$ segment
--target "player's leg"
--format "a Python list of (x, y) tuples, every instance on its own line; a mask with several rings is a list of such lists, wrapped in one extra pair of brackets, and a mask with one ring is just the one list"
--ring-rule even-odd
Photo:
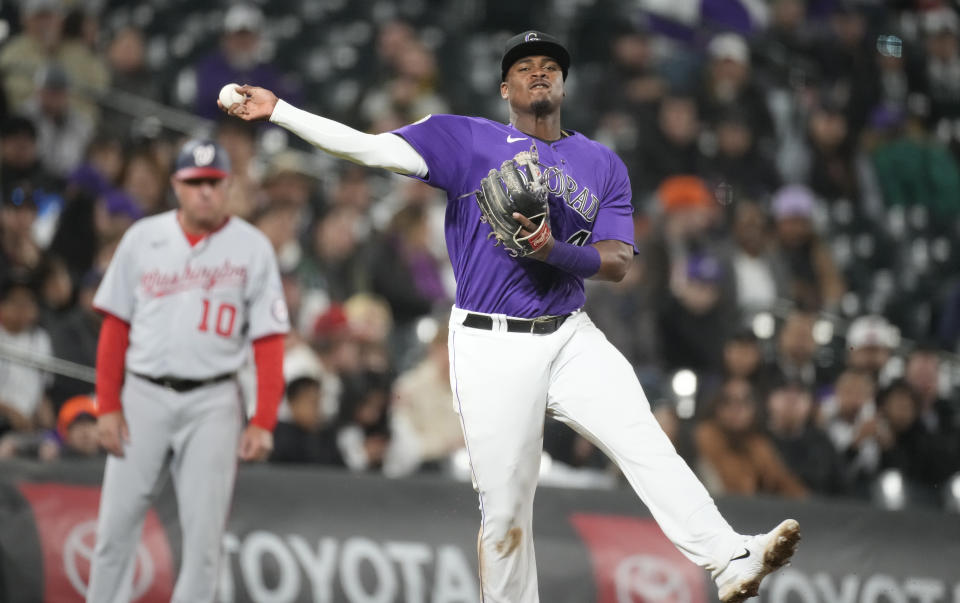
[(130, 432), (130, 443), (125, 448), (124, 458), (108, 457), (102, 486), (95, 545), (86, 600), (91, 603), (127, 603), (131, 598), (137, 550), (144, 519), (167, 456), (172, 428), (172, 413), (166, 399), (170, 393), (152, 384), (134, 377), (128, 377), (123, 390), (124, 415)]
[(486, 331), (463, 326), (457, 323), (455, 310), (449, 337), (451, 385), (454, 393), (454, 408), (459, 414), (471, 463), (474, 485), (480, 497), (481, 527), (478, 543), (479, 568), (483, 603), (534, 603), (539, 600), (532, 529), (532, 507), (540, 463), (548, 370), (548, 356), (543, 347), (543, 339), (532, 335)]
[(221, 541), (231, 500), (237, 465), (237, 449), (242, 423), (239, 393), (235, 382), (226, 382), (182, 395), (179, 402), (183, 418), (180, 428), (174, 436), (174, 453), (171, 465), (183, 538), (180, 570), (172, 599), (172, 603), (205, 603), (214, 601), (221, 557)]
[(575, 331), (557, 358), (551, 383), (548, 404), (550, 412), (599, 446), (620, 468), (631, 485), (649, 509), (665, 534), (684, 555), (699, 565), (715, 573), (727, 567), (731, 559), (743, 551), (744, 537), (736, 533), (722, 516), (707, 491), (679, 455), (652, 415), (648, 402), (630, 364), (582, 312), (569, 321)]

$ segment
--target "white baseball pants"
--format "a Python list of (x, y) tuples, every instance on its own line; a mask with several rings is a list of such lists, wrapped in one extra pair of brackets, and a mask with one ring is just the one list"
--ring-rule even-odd
[(233, 380), (178, 393), (127, 373), (122, 398), (131, 439), (122, 458), (108, 456), (102, 487), (95, 546), (87, 597), (87, 603), (127, 603), (131, 600), (137, 549), (146, 512), (169, 456), (183, 537), (181, 567), (172, 598), (174, 603), (201, 603), (214, 601), (219, 568), (222, 535), (231, 499), (237, 464), (237, 452), (242, 420), (238, 386)]
[(725, 567), (743, 541), (719, 512), (709, 494), (679, 455), (653, 416), (647, 400), (630, 364), (581, 310), (573, 314), (555, 333), (544, 335), (507, 332), (504, 315), (493, 315), (493, 331), (462, 326), (468, 312), (455, 307), (451, 313), (449, 343), (450, 369), (455, 409), (460, 416), (482, 514), (478, 548), (482, 603), (537, 603), (539, 598), (532, 528), (532, 511), (542, 449), (544, 417), (548, 413), (592, 441), (616, 463), (667, 536), (687, 558), (708, 570)]

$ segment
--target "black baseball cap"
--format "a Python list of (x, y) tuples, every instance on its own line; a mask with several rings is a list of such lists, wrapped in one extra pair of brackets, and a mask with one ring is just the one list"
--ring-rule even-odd
[(563, 78), (566, 79), (571, 60), (569, 53), (563, 45), (554, 37), (548, 34), (533, 30), (529, 30), (514, 36), (507, 41), (501, 63), (501, 81), (505, 81), (508, 70), (520, 58), (536, 55), (543, 55), (555, 59), (561, 67)]
[(179, 180), (206, 179), (222, 179), (228, 177), (231, 169), (229, 158), (225, 150), (219, 145), (211, 140), (203, 139), (196, 139), (188, 141), (181, 149), (175, 164), (174, 177)]

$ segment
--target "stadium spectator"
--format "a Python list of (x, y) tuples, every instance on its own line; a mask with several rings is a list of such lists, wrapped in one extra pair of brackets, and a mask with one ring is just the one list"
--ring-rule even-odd
[(251, 124), (238, 120), (223, 120), (217, 125), (216, 140), (226, 151), (230, 159), (231, 169), (231, 177), (228, 186), (228, 211), (247, 220), (252, 216), (257, 205), (257, 198), (260, 182), (260, 170), (255, 160), (257, 151), (255, 129)]
[(0, 189), (5, 200), (11, 198), (14, 190), (19, 188), (25, 191), (58, 191), (61, 186), (59, 178), (44, 167), (39, 156), (37, 127), (32, 120), (22, 116), (14, 116), (6, 119), (0, 126)]
[(164, 166), (160, 164), (153, 150), (147, 147), (142, 147), (135, 150), (128, 156), (121, 181), (122, 190), (131, 197), (144, 215), (153, 215), (167, 209), (167, 174)]
[(34, 240), (32, 230), (36, 221), (37, 209), (36, 204), (31, 193), (19, 187), (6, 193), (0, 201), (0, 273), (0, 278), (16, 270), (35, 270), (39, 268), (43, 258), (43, 251)]
[(925, 207), (937, 219), (951, 219), (960, 213), (960, 172), (956, 159), (943, 144), (931, 137), (918, 116), (908, 115), (896, 107), (880, 106), (870, 113), (870, 121), (864, 144), (885, 205), (907, 207), (916, 206)]
[[(293, 151), (284, 151), (271, 156), (263, 180), (262, 189), (268, 203), (287, 202), (297, 207), (304, 225), (309, 224), (313, 217), (323, 204), (317, 173), (311, 170), (303, 156)], [(301, 231), (306, 229), (301, 225)]]
[(317, 316), (313, 324), (310, 343), (315, 352), (320, 365), (324, 392), (336, 393), (336, 399), (324, 398), (324, 410), (328, 416), (337, 416), (342, 410), (345, 393), (345, 381), (352, 375), (359, 374), (362, 369), (361, 345), (352, 331), (350, 323), (341, 303), (333, 303)]
[(832, 396), (825, 399), (820, 408), (818, 421), (828, 435), (834, 447), (843, 459), (845, 478), (848, 484), (860, 494), (879, 469), (881, 448), (889, 445), (892, 436), (886, 422), (878, 420), (876, 406), (874, 399), (876, 386), (871, 374), (849, 368), (838, 376)]
[(813, 328), (816, 321), (816, 315), (803, 310), (794, 310), (787, 315), (777, 333), (775, 361), (765, 368), (763, 378), (765, 383), (774, 383), (781, 380), (798, 381), (815, 392), (829, 381), (826, 370), (815, 362), (817, 347), (813, 334)]
[(361, 122), (372, 132), (377, 133), (387, 131), (418, 120), (428, 115), (449, 112), (448, 104), (436, 89), (438, 77), (437, 59), (433, 52), (419, 40), (413, 39), (402, 45), (392, 61), (393, 73), (389, 80), (374, 83), (359, 104)]
[(372, 291), (381, 296), (388, 302), (399, 329), (409, 329), (415, 319), (430, 313), (437, 305), (449, 302), (443, 282), (439, 259), (434, 256), (429, 245), (429, 227), (427, 209), (420, 205), (407, 205), (396, 212), (385, 234), (374, 242), (369, 261)]
[(739, 313), (745, 322), (757, 313), (772, 310), (777, 300), (787, 296), (772, 253), (772, 238), (768, 229), (769, 219), (761, 205), (747, 201), (735, 203), (732, 231), (734, 244), (732, 258), (732, 265), (736, 282), (736, 296)]
[(753, 139), (762, 154), (772, 149), (773, 122), (765, 101), (765, 96), (752, 77), (749, 48), (744, 38), (734, 32), (724, 32), (713, 37), (707, 48), (707, 59), (698, 99), (702, 119), (708, 123), (716, 123), (722, 114), (733, 108), (737, 108), (746, 116)]
[(399, 67), (398, 62), (403, 50), (409, 46), (417, 43), (417, 36), (416, 31), (410, 23), (397, 19), (393, 19), (382, 24), (377, 33), (376, 45), (377, 63), (376, 78), (382, 81), (387, 79), (398, 71)]
[[(623, 23), (610, 39), (609, 50), (610, 55), (599, 81), (604, 83), (594, 88), (592, 103), (597, 114), (606, 113), (611, 111), (633, 116), (642, 115), (651, 111), (667, 90), (667, 83), (658, 68), (654, 44), (649, 33)], [(681, 173), (692, 173), (684, 169)]]
[(209, 119), (218, 119), (222, 117), (213, 99), (217, 98), (221, 87), (228, 83), (256, 82), (273, 90), (291, 102), (299, 102), (299, 93), (291, 79), (285, 76), (278, 68), (262, 59), (262, 50), (265, 20), (262, 11), (253, 4), (239, 3), (232, 4), (225, 14), (219, 48), (200, 60), (195, 67), (196, 98), (186, 100), (192, 105), (196, 114)]
[(69, 310), (75, 303), (75, 284), (64, 261), (58, 256), (45, 254), (38, 273), (40, 280), (39, 287), (41, 310), (41, 322), (45, 324), (51, 319)]
[(392, 411), (394, 426), (403, 424), (413, 433), (421, 465), (429, 469), (437, 469), (451, 454), (464, 446), (459, 417), (454, 410), (454, 402), (450, 384), (447, 339), (448, 332), (445, 324), (441, 324), (426, 350), (425, 356), (414, 367), (399, 375), (393, 389)]
[(246, 218), (266, 235), (274, 248), (281, 272), (288, 272), (294, 269), (302, 259), (303, 253), (298, 237), (298, 219), (300, 215), (299, 208), (289, 202), (283, 200), (264, 204)]
[(648, 266), (641, 253), (634, 258), (633, 264), (623, 279), (617, 283), (600, 282), (587, 284), (589, 291), (585, 308), (597, 325), (614, 345), (630, 361), (645, 387), (651, 379), (656, 381), (660, 372), (660, 358), (656, 314), (652, 301), (654, 291), (648, 279)]
[(819, 40), (816, 48), (822, 88), (842, 94), (847, 100), (844, 104), (850, 130), (853, 136), (857, 136), (875, 102), (877, 71), (874, 42), (867, 34), (868, 26), (864, 8), (851, 2), (837, 2), (833, 6), (826, 38)]
[(312, 229), (312, 248), (306, 253), (297, 271), (307, 291), (316, 290), (324, 292), (329, 301), (342, 302), (363, 288), (366, 278), (363, 261), (364, 257), (364, 249), (361, 237), (361, 217), (355, 208), (344, 204), (336, 204), (326, 208), (318, 218)]
[(816, 425), (812, 393), (805, 385), (795, 381), (783, 381), (772, 388), (766, 399), (766, 428), (781, 458), (810, 491), (823, 495), (842, 495), (846, 486), (841, 460), (826, 433)]
[[(134, 25), (127, 25), (115, 32), (106, 49), (106, 56), (111, 82), (111, 88), (117, 91), (157, 101), (170, 101), (157, 73), (146, 62), (146, 43), (144, 32)], [(105, 107), (100, 130), (125, 138), (133, 135), (136, 118), (128, 112), (116, 107)]]
[(88, 146), (94, 135), (94, 123), (91, 118), (74, 107), (69, 92), (72, 84), (66, 71), (60, 65), (51, 63), (38, 72), (35, 96), (24, 103), (23, 112), (37, 126), (37, 152), (46, 170), (60, 178), (65, 178), (77, 168), (83, 160)]
[(807, 122), (808, 147), (810, 152), (810, 172), (807, 179), (813, 192), (819, 197), (831, 202), (842, 198), (855, 203), (859, 199), (858, 176), (854, 163), (854, 154), (855, 139), (850, 136), (846, 115), (838, 104), (827, 100), (822, 100), (811, 109)]
[(960, 37), (960, 21), (954, 9), (946, 5), (923, 13), (922, 20), (926, 53), (926, 64), (923, 70), (928, 87), (931, 105), (930, 110), (931, 122), (935, 124), (960, 117)]
[(108, 260), (113, 251), (113, 246), (117, 244), (125, 231), (133, 222), (144, 216), (144, 212), (138, 202), (131, 196), (121, 190), (109, 190), (97, 198), (94, 210), (95, 227), (98, 240), (97, 255), (91, 268), (102, 271), (106, 269), (105, 259)]
[[(749, 327), (743, 327), (734, 332), (725, 342), (723, 350), (724, 364), (723, 378), (727, 380), (732, 379), (743, 379), (750, 383), (752, 390), (759, 400), (765, 400), (771, 387), (781, 380), (771, 368), (769, 360), (763, 343)], [(764, 415), (765, 409), (762, 405), (757, 410), (761, 419)]]
[[(116, 31), (107, 46), (106, 53), (111, 80), (111, 85), (114, 89), (155, 100), (164, 98), (162, 88), (157, 76), (146, 62), (146, 42), (143, 30), (134, 25), (127, 25)], [(115, 131), (121, 135), (130, 135), (129, 131), (120, 129)]]
[(685, 174), (697, 174), (703, 161), (698, 145), (700, 126), (695, 98), (690, 95), (678, 92), (669, 92), (661, 99), (657, 107), (657, 119), (650, 132), (639, 137), (636, 161), (627, 163), (634, 192), (634, 202), (640, 209), (640, 204), (657, 189), (661, 182), (671, 176)]
[(789, 89), (805, 85), (818, 74), (814, 50), (816, 42), (813, 36), (812, 28), (805, 19), (807, 7), (807, 0), (774, 0), (770, 5), (770, 14), (768, 27), (752, 41), (752, 50), (751, 55), (756, 68), (758, 83), (767, 88)]
[(780, 178), (774, 166), (758, 145), (757, 134), (754, 128), (755, 117), (745, 108), (731, 105), (715, 111), (710, 122), (716, 143), (715, 152), (708, 154), (701, 164), (701, 172), (706, 181), (715, 186), (724, 185), (730, 188), (732, 200), (749, 199), (767, 199), (780, 184)]
[(881, 469), (898, 469), (907, 481), (933, 487), (941, 484), (960, 467), (957, 455), (956, 440), (936, 433), (930, 433), (924, 426), (920, 416), (921, 400), (916, 391), (903, 380), (896, 380), (878, 394), (877, 403), (880, 416), (889, 430), (890, 437), (882, 441)]
[(9, 39), (0, 51), (0, 71), (3, 75), (3, 84), (9, 105), (13, 112), (17, 112), (34, 94), (36, 87), (36, 74), (52, 59), (56, 59), (60, 48), (63, 18), (61, 1), (57, 0), (26, 0), (20, 7), (21, 32)]
[(659, 344), (665, 369), (669, 371), (681, 368), (689, 368), (704, 375), (720, 373), (722, 367), (724, 342), (736, 323), (729, 267), (724, 265), (721, 257), (704, 253), (695, 253), (687, 256), (679, 267), (675, 266), (669, 289), (664, 298), (658, 305), (660, 309), (656, 322), (659, 329)]
[(274, 463), (289, 463), (312, 464), (343, 467), (344, 463), (337, 445), (335, 426), (327, 424), (321, 405), (322, 386), (320, 381), (311, 377), (300, 377), (288, 382), (286, 389), (286, 399), (292, 420), (278, 422), (274, 432), (274, 448), (269, 460)]
[(390, 373), (393, 369), (390, 337), (396, 335), (395, 322), (388, 303), (382, 297), (366, 292), (361, 292), (353, 295), (344, 302), (343, 307), (351, 334), (359, 347), (359, 365), (362, 370), (385, 374)]
[(777, 243), (774, 250), (775, 260), (786, 281), (788, 296), (802, 308), (813, 310), (836, 308), (846, 288), (843, 278), (834, 261), (827, 246), (814, 229), (812, 220), (815, 206), (813, 194), (808, 188), (800, 185), (787, 185), (777, 191), (771, 204), (776, 225)]
[(917, 55), (909, 48), (897, 48), (894, 44), (893, 48), (883, 49), (876, 53), (878, 72), (876, 98), (876, 104), (897, 107), (903, 110), (913, 110), (926, 115), (930, 112), (930, 101), (923, 66), (915, 63), (922, 57)]
[(903, 377), (907, 384), (912, 387), (919, 400), (918, 415), (920, 422), (928, 433), (945, 436), (960, 446), (960, 415), (955, 404), (940, 395), (940, 382), (942, 366), (940, 350), (934, 346), (922, 344), (913, 348), (907, 356), (905, 369)]
[(99, 124), (101, 116), (100, 103), (111, 84), (109, 71), (105, 57), (99, 51), (98, 44), (100, 32), (99, 17), (96, 4), (72, 4), (62, 23), (62, 38), (56, 60), (65, 70), (71, 83), (69, 104), (76, 112), (95, 125)]
[(98, 133), (91, 142), (86, 150), (85, 160), (67, 179), (67, 197), (82, 191), (91, 195), (99, 195), (109, 188), (119, 186), (126, 159), (124, 138), (118, 135)]
[(419, 456), (415, 442), (406, 431), (392, 429), (389, 407), (391, 384), (388, 374), (372, 372), (364, 372), (352, 375), (345, 382), (345, 390), (340, 411), (337, 442), (347, 467), (354, 471), (373, 471), (382, 472), (390, 478), (410, 474), (419, 464)]
[(100, 448), (96, 427), (96, 406), (93, 396), (84, 394), (73, 397), (66, 401), (57, 416), (55, 430), (42, 430), (24, 433), (8, 433), (0, 438), (0, 459), (15, 457), (19, 458), (49, 462), (60, 460), (85, 459), (102, 455), (104, 451)]
[(713, 403), (710, 417), (699, 424), (694, 432), (699, 459), (699, 469), (705, 485), (714, 494), (752, 495), (759, 494), (773, 494), (788, 497), (802, 497), (807, 495), (807, 489), (781, 460), (770, 438), (756, 427), (757, 403), (749, 384), (742, 380), (731, 380), (724, 384)]
[(100, 446), (96, 428), (96, 420), (97, 412), (95, 400), (91, 395), (77, 395), (65, 401), (58, 414), (56, 429), (61, 445), (57, 449), (56, 458), (69, 459), (87, 458), (102, 455), (103, 451)]
[(846, 334), (846, 344), (847, 354), (846, 363), (847, 367), (864, 372), (870, 375), (875, 383), (879, 383), (882, 371), (892, 356), (899, 343), (899, 334), (896, 328), (881, 315), (864, 315), (851, 322)]
[[(0, 433), (8, 431), (29, 432), (36, 428), (52, 427), (53, 423), (53, 413), (46, 391), (50, 381), (47, 373), (4, 356), (0, 356), (0, 381), (3, 385), (0, 395)], [(7, 276), (0, 285), (0, 344), (33, 356), (49, 357), (53, 351), (47, 331), (38, 325), (39, 310), (38, 295), (33, 277), (25, 273), (15, 273)]]
[[(79, 279), (76, 297), (76, 303), (67, 310), (49, 318), (46, 325), (51, 341), (53, 352), (59, 358), (89, 367), (95, 367), (98, 337), (103, 315), (94, 310), (92, 304), (93, 297), (102, 276), (100, 272), (92, 270)], [(55, 408), (59, 409), (67, 398), (87, 393), (91, 385), (78, 379), (57, 375), (48, 393)]]

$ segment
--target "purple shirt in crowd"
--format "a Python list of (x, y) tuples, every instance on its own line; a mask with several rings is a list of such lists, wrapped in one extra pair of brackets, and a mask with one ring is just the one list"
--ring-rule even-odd
[(494, 246), (489, 225), (482, 222), (475, 194), (488, 171), (535, 144), (550, 193), (549, 198), (551, 229), (556, 240), (583, 246), (600, 240), (617, 240), (633, 245), (634, 237), (630, 186), (625, 165), (610, 149), (577, 133), (550, 143), (536, 139), (508, 125), (481, 118), (450, 115), (434, 115), (393, 132), (405, 139), (425, 160), (430, 174), (423, 181), (448, 192), (445, 226), (446, 243), (457, 283), (456, 306), (463, 309), (525, 318), (566, 314), (579, 309), (585, 300), (583, 279), (537, 260), (511, 257), (502, 246)]

